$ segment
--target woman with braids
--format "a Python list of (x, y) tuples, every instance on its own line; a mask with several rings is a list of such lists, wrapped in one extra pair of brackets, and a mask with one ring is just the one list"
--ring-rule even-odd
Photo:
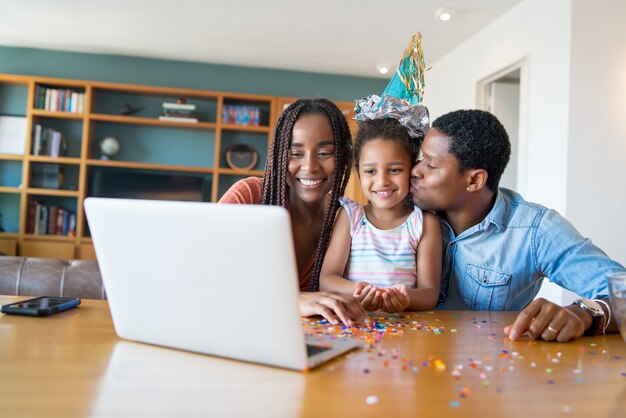
[(320, 315), (333, 324), (343, 323), (349, 325), (365, 316), (364, 310), (354, 298), (331, 292), (319, 292), (319, 278), (321, 267), (330, 238), (339, 204), (339, 199), (343, 194), (349, 178), (352, 159), (352, 147), (350, 131), (342, 112), (328, 99), (299, 99), (288, 107), (279, 117), (265, 167), (264, 179), (252, 177), (238, 181), (224, 195), (218, 203), (277, 205), (290, 211), (300, 286), (300, 311), (303, 316)]

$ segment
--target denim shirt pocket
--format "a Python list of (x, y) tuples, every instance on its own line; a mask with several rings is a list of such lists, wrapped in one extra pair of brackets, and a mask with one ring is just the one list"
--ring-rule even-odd
[(484, 267), (468, 264), (466, 272), (466, 277), (462, 286), (462, 296), (465, 304), (472, 310), (504, 310), (505, 308), (510, 286), (511, 274)]

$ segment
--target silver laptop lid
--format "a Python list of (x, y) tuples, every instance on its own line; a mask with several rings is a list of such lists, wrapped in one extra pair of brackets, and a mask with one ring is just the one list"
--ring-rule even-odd
[(306, 369), (306, 352), (298, 305), (298, 279), (288, 212), (281, 207), (252, 205), (220, 205), (208, 203), (96, 198), (86, 198), (85, 208), (116, 331), (121, 338), (203, 353), (295, 369)]

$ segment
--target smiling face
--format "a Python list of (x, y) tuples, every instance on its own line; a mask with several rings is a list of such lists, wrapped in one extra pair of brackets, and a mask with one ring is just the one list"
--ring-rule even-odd
[(375, 208), (390, 209), (404, 204), (405, 199), (409, 192), (409, 185), (412, 162), (411, 157), (403, 145), (393, 140), (381, 139), (375, 139), (365, 142), (361, 147), (358, 164), (358, 169), (361, 187), (364, 195)]
[(288, 172), (287, 181), (292, 197), (307, 203), (317, 203), (323, 201), (331, 189), (331, 185), (336, 162), (333, 130), (328, 117), (320, 113), (308, 113), (298, 118), (294, 125), (289, 153)]
[(460, 170), (458, 160), (450, 151), (450, 138), (433, 127), (426, 135), (421, 147), (422, 158), (412, 169), (411, 189), (415, 204), (423, 210), (441, 210), (445, 211), (457, 209), (462, 203), (469, 182), (465, 170)]

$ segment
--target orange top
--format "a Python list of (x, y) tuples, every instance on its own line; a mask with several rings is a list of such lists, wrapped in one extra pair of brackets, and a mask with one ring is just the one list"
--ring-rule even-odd
[[(222, 196), (218, 203), (231, 204), (260, 204), (263, 179), (256, 177), (249, 177), (238, 181)], [(315, 252), (313, 252), (306, 263), (299, 272), (299, 286), (301, 291), (308, 291), (310, 284), (312, 272), (315, 260)], [(289, 211), (289, 205), (287, 200), (287, 208)]]

